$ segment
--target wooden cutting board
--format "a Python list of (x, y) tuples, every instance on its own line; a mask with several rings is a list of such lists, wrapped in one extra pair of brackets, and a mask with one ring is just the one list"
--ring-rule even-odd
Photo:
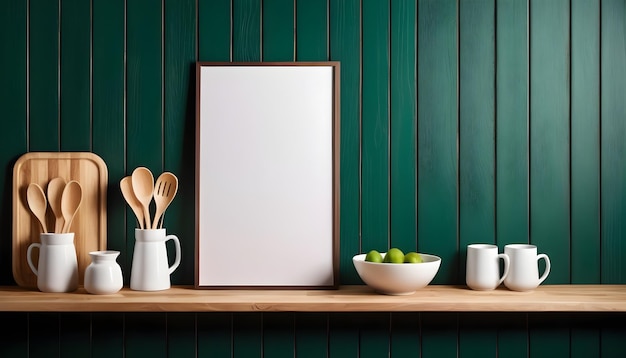
[[(63, 177), (68, 183), (71, 179), (78, 181), (82, 187), (83, 196), (81, 204), (71, 225), (70, 231), (75, 233), (74, 242), (77, 254), (79, 277), (79, 284), (82, 285), (85, 269), (91, 262), (89, 251), (106, 250), (107, 245), (106, 232), (106, 200), (108, 181), (108, 171), (105, 163), (97, 154), (86, 152), (30, 152), (21, 156), (14, 165), (13, 173), (12, 264), (14, 278), (17, 284), (22, 287), (36, 288), (37, 278), (28, 265), (26, 255), (29, 244), (40, 241), (41, 227), (29, 208), (26, 199), (27, 186), (31, 183), (38, 183), (46, 193), (49, 181), (56, 177)], [(54, 215), (48, 206), (46, 219), (48, 228), (53, 228)], [(38, 260), (38, 250), (34, 249), (32, 259), (36, 266)]]

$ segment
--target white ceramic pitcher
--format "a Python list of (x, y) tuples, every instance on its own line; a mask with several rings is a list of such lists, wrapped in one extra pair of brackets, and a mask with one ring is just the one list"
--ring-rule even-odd
[[(78, 287), (78, 272), (77, 257), (74, 242), (74, 233), (42, 233), (40, 236), (41, 243), (34, 243), (30, 244), (27, 250), (27, 262), (33, 272), (37, 277), (37, 286), (40, 291), (45, 292), (68, 292), (75, 291)], [(33, 248), (39, 248), (39, 256), (37, 268), (36, 268), (31, 257)]]
[[(181, 252), (179, 239), (174, 235), (166, 235), (166, 229), (135, 229), (135, 241), (131, 272), (130, 286), (131, 290), (152, 291), (170, 289), (170, 276), (176, 269), (179, 265), (181, 260)], [(167, 252), (166, 241), (173, 240), (175, 245), (175, 259), (173, 264), (169, 267)]]

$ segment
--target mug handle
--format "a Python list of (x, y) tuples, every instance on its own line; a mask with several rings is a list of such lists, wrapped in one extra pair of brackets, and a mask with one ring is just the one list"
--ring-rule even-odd
[(179, 265), (181, 261), (181, 249), (179, 239), (174, 235), (167, 235), (165, 241), (172, 240), (174, 241), (175, 247), (175, 260), (171, 267), (169, 267), (168, 274), (170, 274), (176, 270), (176, 269)]
[(503, 275), (501, 277), (498, 282), (498, 285), (500, 285), (504, 280), (507, 276), (509, 272), (510, 264), (510, 260), (508, 255), (503, 253), (497, 255), (498, 259), (503, 259), (504, 265)]
[(41, 249), (41, 244), (39, 243), (33, 243), (28, 247), (27, 252), (27, 262), (29, 266), (36, 276), (38, 276), (38, 271), (35, 267), (32, 261), (31, 255), (32, 251), (32, 249), (36, 247), (39, 249)]
[(545, 261), (546, 266), (543, 274), (539, 279), (539, 284), (541, 284), (547, 277), (550, 271), (551, 266), (549, 257), (545, 254), (539, 254), (537, 257), (537, 261), (538, 261), (543, 258)]

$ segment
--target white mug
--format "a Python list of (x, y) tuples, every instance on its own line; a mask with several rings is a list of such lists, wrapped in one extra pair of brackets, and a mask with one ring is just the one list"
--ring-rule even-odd
[[(37, 277), (37, 286), (40, 291), (45, 292), (70, 292), (75, 291), (78, 287), (78, 272), (77, 257), (74, 242), (74, 233), (44, 233), (40, 234), (40, 243), (34, 243), (30, 244), (27, 250), (27, 262), (32, 271)], [(37, 267), (35, 267), (32, 258), (32, 250), (38, 247), (39, 255)]]
[[(135, 237), (136, 241), (134, 247), (130, 283), (131, 290), (153, 291), (170, 289), (170, 274), (179, 266), (181, 259), (181, 249), (179, 239), (174, 235), (166, 235), (166, 229), (135, 229)], [(166, 243), (169, 240), (173, 240), (175, 245), (175, 258), (174, 262), (170, 267), (168, 261)]]
[[(476, 290), (493, 290), (501, 284), (508, 274), (510, 265), (509, 257), (505, 254), (498, 254), (498, 246), (489, 244), (472, 244), (467, 246), (466, 279), (466, 283), (469, 288)], [(501, 276), (499, 262), (501, 258), (504, 263), (503, 272)]]
[[(535, 245), (523, 244), (510, 244), (505, 246), (504, 252), (509, 256), (510, 262), (510, 271), (504, 281), (505, 286), (510, 289), (516, 291), (529, 291), (538, 287), (547, 277), (550, 271), (550, 258), (545, 254), (537, 254), (537, 248)], [(545, 269), (543, 274), (539, 277), (538, 262), (541, 258), (545, 260)]]

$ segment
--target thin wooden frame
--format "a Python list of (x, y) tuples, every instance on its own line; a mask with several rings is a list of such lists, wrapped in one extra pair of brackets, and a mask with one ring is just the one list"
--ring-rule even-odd
[(339, 143), (340, 139), (339, 100), (339, 62), (270, 62), (248, 63), (198, 62), (196, 66), (196, 229), (195, 288), (338, 288), (339, 266)]

